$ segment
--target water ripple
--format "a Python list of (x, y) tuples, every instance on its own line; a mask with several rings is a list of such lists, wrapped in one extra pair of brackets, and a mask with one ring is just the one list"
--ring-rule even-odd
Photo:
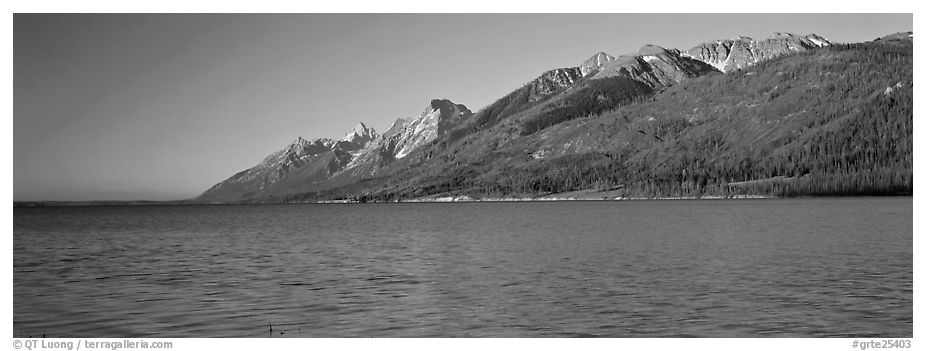
[(51, 337), (719, 337), (912, 337), (912, 202), (909, 198), (871, 199), (846, 198), (757, 201), (674, 201), (484, 204), (393, 204), (260, 206), (105, 207), (14, 209), (14, 336), (40, 335), (43, 330)]

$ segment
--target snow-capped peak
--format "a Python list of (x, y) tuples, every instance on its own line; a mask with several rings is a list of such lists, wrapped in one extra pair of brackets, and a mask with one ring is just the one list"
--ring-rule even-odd
[(361, 122), (346, 133), (344, 137), (340, 139), (341, 141), (354, 142), (360, 141), (365, 142), (376, 138), (377, 134), (373, 129), (367, 126)]
[(329, 148), (334, 145), (334, 141), (328, 138), (321, 138), (311, 141), (299, 136), (283, 150), (285, 151), (288, 150), (290, 151), (301, 150), (310, 146), (311, 145), (320, 145)]
[(583, 77), (587, 75), (591, 72), (598, 69), (607, 63), (615, 59), (616, 58), (604, 52), (599, 52), (594, 55), (585, 61), (579, 66), (580, 72)]

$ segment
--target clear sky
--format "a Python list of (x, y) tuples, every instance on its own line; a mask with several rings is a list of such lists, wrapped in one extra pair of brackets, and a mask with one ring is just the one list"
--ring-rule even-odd
[(773, 32), (816, 33), (836, 42), (857, 42), (913, 28), (912, 14), (771, 15), (709, 14), (217, 14), (194, 15), (178, 14), (17, 14), (13, 16), (14, 200), (177, 199), (192, 197), (237, 172), (250, 167), (296, 138), (340, 137), (360, 121), (380, 131), (397, 118), (418, 115), (432, 98), (447, 98), (476, 111), (549, 69), (575, 66), (600, 50), (616, 56), (649, 44), (686, 49), (701, 42), (744, 35), (762, 40)]

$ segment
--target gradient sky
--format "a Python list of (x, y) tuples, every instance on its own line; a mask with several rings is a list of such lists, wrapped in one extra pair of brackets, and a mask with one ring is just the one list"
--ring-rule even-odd
[(41, 14), (15, 14), (14, 18), (14, 200), (177, 199), (192, 197), (237, 172), (250, 167), (296, 138), (340, 137), (360, 121), (380, 131), (397, 118), (418, 115), (432, 98), (447, 98), (476, 111), (549, 69), (575, 66), (600, 50), (616, 56), (649, 44), (686, 49), (701, 42), (743, 35), (761, 39), (779, 31), (801, 34), (816, 33), (838, 42), (857, 42), (900, 31), (913, 30), (912, 14), (770, 15), (715, 14), (653, 15), (627, 14), (444, 14), (213, 14), (209, 15)]

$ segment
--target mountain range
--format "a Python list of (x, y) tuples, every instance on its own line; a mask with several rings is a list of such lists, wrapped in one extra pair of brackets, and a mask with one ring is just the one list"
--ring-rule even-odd
[[(866, 43), (836, 44), (816, 34), (802, 35), (775, 33), (762, 41), (744, 37), (704, 42), (684, 51), (649, 45), (617, 57), (600, 52), (574, 66), (550, 70), (475, 113), (447, 99), (432, 99), (418, 116), (398, 119), (381, 134), (361, 122), (338, 140), (323, 138), (310, 141), (300, 137), (257, 164), (213, 186), (194, 200), (205, 202), (391, 201), (451, 197), (486, 198), (534, 197), (571, 192), (601, 193), (619, 197), (691, 196), (747, 194), (794, 195), (886, 194), (912, 192), (912, 36), (911, 32), (885, 36)], [(886, 120), (871, 121), (870, 116), (891, 116)]]

